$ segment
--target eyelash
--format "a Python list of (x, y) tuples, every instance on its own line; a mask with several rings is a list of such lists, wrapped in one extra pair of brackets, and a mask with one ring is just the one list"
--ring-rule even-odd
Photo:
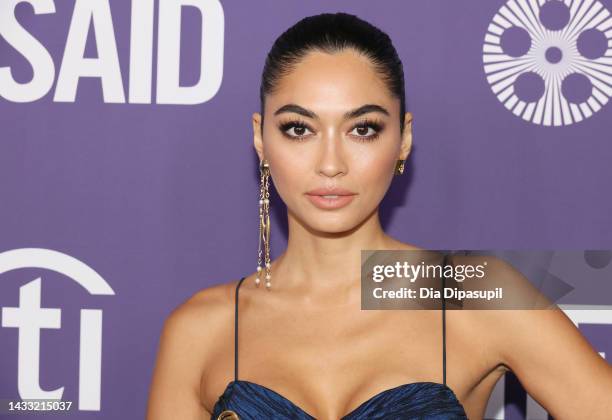
[[(357, 128), (371, 128), (376, 132), (368, 136), (362, 136), (356, 135), (355, 137), (362, 142), (368, 142), (376, 140), (384, 127), (383, 123), (374, 120), (364, 119), (354, 125), (351, 130), (352, 131)], [(297, 119), (288, 122), (280, 123), (279, 128), (284, 136), (295, 141), (304, 141), (307, 136), (303, 135), (301, 136), (288, 134), (287, 131), (292, 128), (304, 128), (312, 132), (314, 131), (308, 124), (301, 120)]]

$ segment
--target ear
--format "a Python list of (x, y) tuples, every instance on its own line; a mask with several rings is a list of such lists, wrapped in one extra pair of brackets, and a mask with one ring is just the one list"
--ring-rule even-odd
[(261, 121), (261, 114), (257, 112), (252, 114), (253, 136), (254, 147), (259, 157), (260, 163), (264, 159), (263, 146), (262, 130)]
[(400, 148), (400, 154), (399, 159), (405, 160), (408, 156), (410, 152), (412, 145), (412, 115), (410, 112), (406, 112), (404, 116), (404, 128), (402, 136), (402, 140)]

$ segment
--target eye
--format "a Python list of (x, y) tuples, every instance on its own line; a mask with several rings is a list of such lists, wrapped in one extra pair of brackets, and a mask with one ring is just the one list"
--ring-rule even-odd
[(359, 136), (369, 137), (376, 133), (376, 129), (375, 131), (372, 127), (366, 126), (358, 126), (354, 128), (352, 133)]
[(297, 121), (290, 121), (285, 123), (281, 123), (279, 127), (283, 134), (287, 137), (291, 139), (301, 140), (313, 133), (311, 129), (304, 122), (295, 120)]
[(360, 140), (365, 141), (373, 140), (377, 138), (379, 134), (383, 127), (381, 123), (366, 120), (355, 125), (349, 134), (350, 134), (356, 137)]

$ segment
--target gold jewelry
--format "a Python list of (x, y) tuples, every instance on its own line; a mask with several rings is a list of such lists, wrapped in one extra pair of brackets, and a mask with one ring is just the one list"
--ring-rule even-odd
[[(259, 211), (259, 228), (258, 255), (257, 276), (255, 282), (258, 287), (261, 281), (260, 276), (263, 270), (265, 274), (265, 285), (267, 290), (270, 290), (271, 284), (271, 280), (270, 245), (270, 227), (269, 206), (270, 202), (269, 197), (269, 178), (270, 174), (269, 165), (264, 159), (260, 163), (260, 188)], [(262, 243), (263, 241), (264, 262), (266, 266), (262, 267)]]
[(237, 414), (234, 411), (230, 410), (223, 410), (225, 411), (221, 412), (217, 419), (218, 420), (239, 420), (239, 418)]
[(399, 175), (403, 174), (404, 170), (404, 168), (405, 160), (399, 159), (401, 160), (397, 160), (395, 168), (394, 175)]

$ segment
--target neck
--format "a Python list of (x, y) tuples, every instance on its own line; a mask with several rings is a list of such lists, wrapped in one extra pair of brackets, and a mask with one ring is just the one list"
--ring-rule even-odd
[(361, 264), (361, 251), (371, 249), (392, 249), (399, 243), (384, 233), (380, 223), (378, 209), (375, 209), (362, 223), (348, 231), (331, 233), (316, 231), (305, 225), (289, 212), (288, 217), (288, 244), (284, 253), (277, 258), (272, 268), (273, 284), (277, 278), (275, 288), (298, 291), (305, 299), (322, 303), (325, 297), (346, 300), (353, 300), (360, 290)]

